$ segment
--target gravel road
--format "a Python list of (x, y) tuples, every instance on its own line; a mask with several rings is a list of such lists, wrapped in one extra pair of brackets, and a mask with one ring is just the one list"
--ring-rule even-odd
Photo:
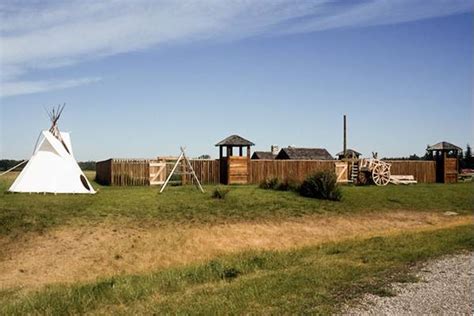
[(416, 283), (392, 284), (391, 288), (396, 295), (392, 297), (380, 297), (373, 295), (366, 295), (356, 307), (349, 307), (344, 310), (342, 314), (349, 315), (474, 315), (474, 289), (473, 285), (474, 271), (474, 253), (466, 253), (453, 256), (449, 256), (433, 261), (427, 263), (417, 270), (416, 274), (420, 281)]

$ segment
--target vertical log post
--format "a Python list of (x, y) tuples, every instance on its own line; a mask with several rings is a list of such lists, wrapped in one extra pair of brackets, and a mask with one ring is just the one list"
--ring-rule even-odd
[[(251, 164), (250, 157), (251, 157), (250, 152), (250, 146), (247, 146), (247, 183), (250, 183), (251, 177), (251, 167), (250, 162)], [(241, 149), (242, 151), (242, 148)]]
[(346, 115), (344, 115), (343, 118), (343, 152), (344, 158), (347, 158), (347, 136), (346, 131), (347, 133), (346, 122)]

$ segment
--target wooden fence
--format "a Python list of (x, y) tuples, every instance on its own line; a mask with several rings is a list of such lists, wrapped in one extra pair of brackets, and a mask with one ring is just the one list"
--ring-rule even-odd
[(257, 184), (266, 179), (277, 178), (280, 180), (287, 180), (302, 181), (310, 174), (319, 171), (328, 170), (335, 171), (335, 160), (251, 160), (249, 173), (250, 183)]
[(150, 184), (150, 168), (149, 163), (154, 160), (138, 159), (110, 159), (105, 161), (97, 162), (96, 167), (96, 181), (101, 184), (109, 185), (128, 186), (144, 186)]
[[(96, 163), (96, 181), (101, 184), (105, 185), (126, 186), (145, 186), (150, 185), (151, 172), (150, 167), (151, 162), (159, 163), (162, 160), (134, 159), (110, 159)], [(195, 171), (197, 176), (203, 184), (219, 184), (219, 160), (190, 160), (192, 166)], [(193, 183), (192, 175), (185, 175), (180, 178), (186, 183)], [(169, 164), (166, 169), (166, 176), (170, 173), (173, 166)]]
[[(194, 160), (189, 160), (198, 178), (202, 184), (219, 184), (220, 180), (220, 160), (205, 160), (198, 159)], [(191, 175), (186, 175), (186, 182), (194, 183)]]
[(95, 180), (100, 184), (105, 185), (112, 185), (112, 159), (109, 159), (104, 161), (96, 162), (96, 176)]
[[(335, 171), (335, 166), (336, 160), (250, 160), (248, 174), (249, 184), (260, 184), (264, 179), (276, 178), (283, 180), (289, 180), (302, 181), (310, 174), (318, 171), (327, 170)], [(110, 159), (105, 161), (97, 162), (96, 167), (96, 178), (97, 182), (106, 185), (131, 186), (136, 185), (150, 185), (150, 162), (158, 162), (158, 160), (116, 159)], [(391, 172), (394, 175), (413, 175), (419, 183), (436, 183), (436, 161), (404, 161), (386, 161), (392, 163)], [(190, 160), (197, 176), (203, 184), (216, 184), (220, 183), (220, 160)], [(190, 175), (182, 177), (185, 183), (194, 183)], [(169, 174), (171, 166), (169, 166), (167, 172)]]
[(397, 161), (385, 161), (392, 164), (391, 169), (391, 175), (413, 175), (415, 179), (420, 183), (436, 183), (436, 161), (425, 161), (403, 160), (399, 160)]

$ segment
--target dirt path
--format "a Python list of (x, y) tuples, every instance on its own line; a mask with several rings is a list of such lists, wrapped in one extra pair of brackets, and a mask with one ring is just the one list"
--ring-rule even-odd
[(468, 253), (453, 256), (449, 256), (427, 263), (418, 271), (417, 276), (420, 280), (420, 282), (408, 284), (393, 284), (392, 289), (397, 295), (393, 297), (380, 297), (372, 295), (366, 295), (362, 300), (357, 307), (351, 308), (344, 312), (344, 314), (351, 315), (474, 315), (473, 292), (474, 263), (473, 260), (474, 253)]
[(472, 216), (445, 216), (440, 213), (400, 212), (378, 214), (321, 216), (307, 217), (285, 222), (248, 223), (208, 226), (172, 227), (157, 227), (141, 228), (131, 224), (110, 224), (104, 223), (93, 226), (69, 226), (56, 229), (43, 234), (29, 234), (18, 240), (0, 239), (1, 254), (0, 259), (0, 289), (19, 286), (27, 289), (58, 282), (72, 282), (93, 280), (97, 278), (126, 273), (142, 273), (151, 270), (209, 259), (218, 255), (250, 249), (287, 249), (309, 245), (358, 237), (393, 234), (402, 231), (426, 230), (472, 223)]

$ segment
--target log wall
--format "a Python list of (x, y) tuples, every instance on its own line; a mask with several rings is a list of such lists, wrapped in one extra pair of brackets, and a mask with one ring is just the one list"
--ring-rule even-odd
[(100, 184), (103, 185), (112, 185), (112, 176), (111, 178), (112, 172), (111, 174), (112, 159), (109, 159), (104, 161), (96, 162), (96, 176), (95, 181)]
[(230, 156), (232, 157), (227, 157), (227, 164), (228, 184), (248, 184), (249, 180), (249, 161), (251, 160), (246, 157), (234, 156)]
[(436, 183), (436, 161), (426, 161), (404, 160), (399, 160), (397, 161), (385, 161), (392, 164), (391, 169), (391, 175), (413, 175), (415, 179), (420, 183)]
[[(219, 184), (220, 178), (220, 164), (219, 160), (205, 160), (198, 159), (194, 160), (189, 160), (198, 178), (202, 184)], [(186, 178), (187, 182), (195, 183), (191, 175), (187, 175)]]
[(277, 178), (281, 181), (285, 180), (302, 181), (310, 174), (319, 171), (328, 170), (335, 171), (335, 160), (251, 160), (250, 165), (250, 183), (255, 184), (260, 183), (266, 179)]
[(458, 180), (458, 159), (456, 158), (445, 158), (444, 161), (444, 183), (456, 183)]
[(107, 185), (128, 186), (144, 186), (150, 184), (150, 168), (149, 164), (151, 160), (141, 159), (143, 160), (135, 159), (110, 159), (105, 161), (97, 162), (96, 167), (96, 181), (101, 184)]
[[(250, 160), (248, 167), (248, 183), (253, 184), (260, 184), (264, 179), (277, 178), (282, 181), (287, 180), (302, 181), (310, 174), (318, 171), (327, 170), (335, 171), (335, 166), (336, 160)], [(128, 186), (139, 185), (150, 185), (150, 171), (149, 162), (154, 160), (114, 159), (110, 159), (105, 161), (97, 162), (96, 167), (96, 181), (101, 184), (108, 185)], [(436, 183), (436, 161), (404, 161), (386, 161), (392, 163), (391, 172), (394, 175), (413, 175), (419, 183)], [(220, 160), (190, 160), (191, 164), (202, 184), (219, 184), (220, 180)], [(230, 170), (230, 175), (234, 174), (234, 179), (240, 183), (244, 183), (240, 170)], [(190, 175), (186, 175), (185, 183), (194, 183)]]

